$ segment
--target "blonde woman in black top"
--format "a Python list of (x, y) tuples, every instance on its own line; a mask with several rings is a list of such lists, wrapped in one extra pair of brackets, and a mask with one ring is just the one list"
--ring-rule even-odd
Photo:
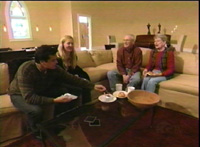
[[(79, 77), (86, 80), (90, 81), (90, 79), (88, 75), (82, 68), (77, 65), (77, 60), (78, 60), (74, 46), (74, 40), (72, 36), (66, 35), (62, 38), (61, 37), (60, 43), (58, 47), (57, 58), (58, 56), (58, 65), (62, 67), (64, 69), (71, 74)], [(83, 89), (82, 98), (83, 96), (82, 102), (85, 103), (91, 101), (91, 98), (90, 89), (85, 88)]]
[(58, 65), (59, 65), (70, 73), (72, 74), (88, 80), (90, 81), (90, 79), (87, 73), (80, 68), (77, 64), (77, 60), (78, 60), (75, 49), (74, 48), (74, 41), (73, 37), (67, 35), (62, 38), (61, 37), (60, 43), (58, 47), (57, 58), (58, 56)]

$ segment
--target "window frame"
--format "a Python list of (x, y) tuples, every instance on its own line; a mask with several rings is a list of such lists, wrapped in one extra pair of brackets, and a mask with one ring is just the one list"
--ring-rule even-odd
[[(5, 11), (4, 11), (5, 13), (7, 28), (9, 39), (11, 41), (28, 41), (33, 40), (32, 37), (32, 33), (30, 19), (28, 10), (25, 3), (22, 1), (16, 1), (16, 2), (20, 3), (20, 5), (24, 8), (25, 12), (25, 17), (22, 17), (22, 19), (26, 20), (28, 28), (29, 34), (30, 34), (30, 38), (14, 38), (13, 30), (11, 24), (11, 19), (14, 18), (16, 17), (15, 16), (13, 17), (10, 16), (10, 11), (11, 3), (15, 1), (12, 1), (6, 1)], [(20, 16), (18, 17), (15, 18), (18, 18), (20, 19)]]

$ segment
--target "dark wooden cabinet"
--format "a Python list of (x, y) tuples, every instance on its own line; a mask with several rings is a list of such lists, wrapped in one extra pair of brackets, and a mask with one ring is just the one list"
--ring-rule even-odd
[(111, 50), (111, 48), (115, 48), (116, 46), (113, 44), (106, 44), (105, 47), (106, 50)]
[(0, 63), (3, 62), (7, 62), (11, 60), (16, 59), (31, 57), (34, 57), (35, 51), (18, 50), (16, 51), (4, 51), (0, 52)]
[[(154, 49), (154, 36), (156, 35), (137, 35), (136, 37), (135, 44), (136, 46), (141, 47), (149, 48)], [(168, 41), (167, 44), (169, 45), (170, 44), (171, 36), (172, 35), (165, 35), (168, 37)]]
[(0, 52), (5, 51), (11, 51), (13, 49), (9, 48), (0, 48)]
[[(3, 62), (7, 62), (14, 59), (29, 58), (34, 58), (35, 54), (35, 50), (38, 48), (32, 47), (25, 47), (27, 48), (23, 48), (19, 50), (10, 50), (10, 48), (2, 48), (1, 47), (2, 51), (0, 51), (0, 63)], [(57, 50), (58, 46), (59, 45), (46, 45), (52, 48), (56, 48)]]

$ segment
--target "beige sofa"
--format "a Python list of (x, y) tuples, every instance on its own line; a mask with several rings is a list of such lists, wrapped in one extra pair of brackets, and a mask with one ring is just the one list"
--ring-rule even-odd
[[(116, 65), (113, 61), (113, 53), (115, 50), (113, 52), (110, 50), (94, 50), (90, 51), (81, 51), (77, 52), (78, 60), (78, 65), (84, 69), (88, 74), (90, 78), (91, 82), (95, 83), (96, 84), (103, 84), (108, 89), (109, 89), (109, 85), (107, 77), (107, 71), (116, 69)], [(97, 98), (101, 93), (98, 92), (93, 90), (91, 94), (92, 94), (92, 98), (93, 100)]]
[[(176, 62), (175, 77), (167, 81), (161, 82), (159, 85), (158, 93), (161, 97), (161, 101), (160, 106), (168, 108), (191, 115), (191, 116), (198, 117), (198, 95), (199, 97), (198, 88), (198, 55), (189, 53), (176, 52), (175, 55), (175, 64)], [(24, 115), (20, 112), (13, 106), (7, 93), (7, 89), (9, 85), (9, 76), (8, 65), (4, 63), (0, 63), (0, 143), (7, 140), (23, 135), (27, 130), (25, 123)], [(102, 84), (109, 88), (108, 80), (106, 75), (108, 70), (116, 70), (116, 57), (117, 49), (110, 50), (103, 50), (81, 51), (77, 52), (78, 60), (78, 65), (84, 69), (89, 75), (92, 82), (98, 84)], [(143, 61), (142, 66), (143, 68), (147, 65), (149, 57), (150, 49), (145, 48), (141, 48), (143, 55)], [(93, 100), (98, 98), (101, 93), (92, 90), (92, 96)]]
[[(199, 102), (198, 104), (199, 99), (199, 95), (198, 78), (199, 78), (198, 67), (199, 61), (198, 54), (187, 53), (181, 52), (175, 52), (175, 73), (173, 78), (169, 80), (161, 82), (158, 87), (158, 93), (161, 98), (161, 102), (159, 105), (163, 107), (167, 108), (187, 114), (195, 117), (199, 117)], [(148, 64), (150, 50), (145, 48), (141, 48), (143, 53), (143, 61), (142, 66), (144, 67)]]
[(10, 101), (9, 94), (8, 96), (7, 91), (9, 84), (9, 76), (8, 65), (4, 63), (0, 63), (0, 142), (6, 141), (6, 140), (10, 139), (23, 135), (24, 129), (23, 131), (25, 125), (24, 124), (24, 115), (17, 110), (12, 104)]
[[(188, 114), (195, 117), (198, 117), (198, 106), (199, 108), (198, 102), (199, 98), (198, 83), (198, 54), (187, 53), (181, 52), (175, 52), (175, 73), (174, 78), (166, 81), (161, 82), (158, 87), (158, 93), (161, 97), (161, 101), (160, 106), (164, 107)], [(89, 52), (85, 51), (81, 52), (78, 52), (79, 65), (88, 73), (91, 78), (92, 82), (104, 84), (107, 87), (109, 87), (108, 82), (106, 75), (107, 71), (115, 69), (116, 71), (116, 57), (117, 49), (113, 49), (109, 50), (94, 50)], [(149, 60), (149, 56), (151, 49), (145, 48), (141, 48), (143, 56), (142, 69), (146, 66)], [(97, 98), (96, 94), (96, 97), (92, 97)]]

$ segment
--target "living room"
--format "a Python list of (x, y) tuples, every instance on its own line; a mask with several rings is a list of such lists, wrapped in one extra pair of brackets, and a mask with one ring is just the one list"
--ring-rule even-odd
[[(184, 35), (187, 37), (181, 50), (177, 49), (177, 57), (179, 57), (176, 64), (178, 73), (186, 73), (190, 76), (189, 80), (195, 81), (194, 88), (193, 87), (193, 83), (189, 83), (189, 87), (185, 86), (184, 89), (184, 96), (182, 93), (178, 93), (181, 99), (176, 102), (185, 107), (183, 108), (173, 104), (173, 109), (179, 110), (194, 117), (195, 117), (195, 125), (198, 121), (198, 96), (197, 92), (198, 86), (198, 62), (199, 38), (198, 33), (199, 29), (198, 24), (199, 20), (198, 15), (198, 11), (199, 5), (198, 1), (139, 1), (21, 1), (22, 5), (28, 10), (30, 24), (31, 38), (22, 40), (13, 39), (10, 30), (8, 23), (8, 13), (9, 1), (1, 1), (0, 4), (1, 11), (0, 18), (0, 27), (2, 28), (0, 32), (0, 48), (10, 48), (14, 51), (22, 50), (22, 48), (37, 47), (44, 44), (51, 45), (55, 45), (59, 44), (60, 38), (67, 34), (73, 36), (75, 41), (75, 46), (80, 60), (79, 63), (87, 72), (89, 72), (93, 82), (97, 82), (105, 80), (105, 72), (115, 65), (114, 59), (116, 58), (114, 49), (105, 52), (105, 44), (108, 44), (107, 35), (114, 35), (116, 38), (116, 43), (122, 43), (125, 34), (144, 35), (148, 35), (148, 29), (147, 25), (150, 24), (150, 33), (153, 35), (159, 31), (159, 23), (161, 26), (161, 33), (171, 35), (171, 43), (175, 46), (177, 45), (181, 36)], [(81, 51), (81, 40), (80, 29), (78, 23), (78, 16), (85, 16), (90, 18), (90, 32), (89, 49), (93, 53), (89, 56), (85, 51)], [(103, 70), (93, 71), (94, 67), (103, 65), (103, 63), (110, 64)], [(161, 90), (161, 95), (168, 97), (175, 94), (172, 90), (167, 96), (165, 87)], [(98, 49), (104, 56), (104, 58), (99, 58), (99, 54)], [(16, 118), (22, 118), (21, 114), (17, 113)], [(188, 102), (184, 101), (187, 97), (191, 98)], [(145, 49), (142, 53), (147, 57), (146, 51)], [(146, 63), (147, 58), (145, 58), (143, 68)], [(185, 80), (183, 86), (188, 84)], [(196, 140), (192, 142), (195, 147)], [(195, 78), (191, 77), (190, 75), (195, 75)], [(180, 56), (179, 52), (184, 52)], [(184, 63), (184, 68), (180, 65)], [(6, 126), (4, 130), (10, 126), (3, 125)], [(173, 112), (168, 115), (172, 116)], [(98, 76), (94, 74), (98, 72)], [(6, 81), (2, 77), (2, 81)], [(172, 84), (180, 84), (175, 82)], [(170, 83), (166, 86), (170, 87)], [(183, 58), (187, 60), (182, 61)], [(6, 118), (2, 117), (1, 120)]]

